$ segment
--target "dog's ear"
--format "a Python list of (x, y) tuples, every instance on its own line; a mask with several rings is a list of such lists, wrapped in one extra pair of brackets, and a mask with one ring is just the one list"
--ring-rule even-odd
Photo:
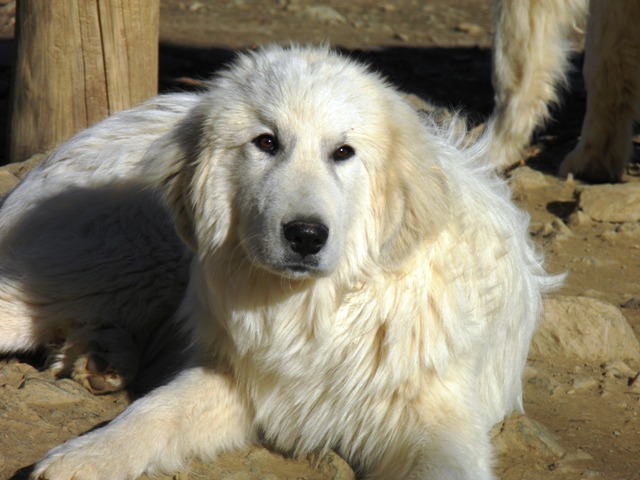
[(145, 154), (146, 158), (144, 164), (146, 168), (145, 175), (156, 177), (152, 183), (159, 185), (163, 197), (171, 215), (177, 232), (188, 247), (195, 250), (197, 246), (194, 227), (193, 210), (189, 196), (190, 186), (194, 173), (197, 156), (197, 133), (185, 124), (189, 121), (184, 121), (155, 141)]
[(190, 112), (184, 120), (165, 136), (158, 140), (150, 150), (151, 155), (157, 156), (153, 159), (164, 176), (161, 182), (166, 202), (172, 215), (177, 232), (189, 248), (202, 254), (219, 247), (226, 239), (230, 230), (231, 220), (231, 191), (225, 169), (219, 167), (225, 159), (225, 150), (219, 143), (216, 119), (209, 101), (204, 100)]
[(394, 270), (402, 267), (423, 244), (433, 240), (445, 227), (451, 214), (449, 197), (450, 191), (446, 174), (438, 161), (439, 147), (434, 138), (420, 121), (415, 112), (407, 112), (402, 121), (396, 123), (389, 132), (391, 136), (387, 157), (384, 162), (384, 174), (378, 176), (381, 183), (375, 190), (384, 193), (375, 199), (377, 211), (382, 212), (381, 241), (379, 262), (385, 269)]
[(155, 183), (160, 185), (164, 199), (172, 216), (177, 233), (189, 248), (195, 251), (202, 248), (198, 241), (199, 237), (206, 238), (207, 248), (213, 248), (226, 233), (229, 221), (225, 216), (229, 210), (225, 195), (229, 188), (220, 188), (220, 180), (214, 173), (221, 156), (221, 150), (213, 140), (215, 133), (214, 120), (211, 116), (211, 109), (207, 101), (203, 101), (188, 113), (186, 117), (171, 130), (154, 142), (146, 154), (148, 158), (146, 164), (150, 175), (161, 176)]

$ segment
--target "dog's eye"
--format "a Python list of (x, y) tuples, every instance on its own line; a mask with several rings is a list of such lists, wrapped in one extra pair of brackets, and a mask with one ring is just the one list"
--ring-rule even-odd
[(262, 134), (252, 140), (252, 143), (258, 148), (264, 152), (273, 155), (278, 151), (279, 145), (277, 140), (275, 136), (268, 134)]
[(336, 149), (332, 155), (332, 159), (335, 161), (341, 161), (346, 160), (350, 158), (355, 154), (355, 150), (351, 146), (347, 145), (343, 145)]

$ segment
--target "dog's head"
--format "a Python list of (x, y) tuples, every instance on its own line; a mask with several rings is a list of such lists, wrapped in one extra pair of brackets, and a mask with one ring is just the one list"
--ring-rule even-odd
[(373, 262), (386, 268), (395, 268), (411, 255), (416, 247), (440, 229), (446, 215), (446, 183), (426, 126), (393, 88), (358, 64), (326, 49), (272, 47), (241, 56), (231, 67), (212, 81), (210, 89), (181, 126), (156, 145), (156, 155), (173, 157), (176, 168), (168, 180), (169, 200), (179, 231), (184, 240), (202, 256), (212, 254), (225, 245), (237, 253), (240, 248), (252, 265), (291, 278), (330, 276), (340, 265)]

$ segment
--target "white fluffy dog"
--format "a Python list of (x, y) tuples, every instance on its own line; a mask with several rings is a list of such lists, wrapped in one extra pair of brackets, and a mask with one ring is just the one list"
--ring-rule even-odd
[[(88, 351), (63, 350), (60, 360), (101, 391), (105, 366), (91, 356), (97, 352), (107, 361), (117, 352), (99, 349), (104, 325), (150, 336), (170, 314), (190, 259), (188, 286), (180, 307), (171, 318), (190, 332), (193, 343), (191, 365), (167, 384), (138, 400), (108, 425), (55, 448), (35, 466), (34, 477), (50, 479), (130, 479), (146, 472), (175, 471), (191, 456), (210, 457), (260, 438), (274, 448), (293, 454), (334, 448), (368, 479), (493, 479), (489, 428), (514, 409), (522, 409), (521, 373), (540, 310), (542, 292), (552, 284), (527, 236), (527, 216), (511, 203), (508, 191), (483, 161), (487, 140), (471, 146), (438, 129), (406, 103), (402, 95), (364, 67), (323, 48), (272, 47), (240, 56), (200, 94), (170, 94), (108, 119), (70, 140), (7, 197), (0, 215), (0, 351), (23, 351), (81, 331)], [(171, 219), (192, 254), (186, 253), (173, 232)], [(127, 380), (112, 371), (115, 388)]]
[(494, 64), (493, 83), (496, 91), (495, 126), (491, 148), (493, 160), (502, 170), (520, 160), (533, 132), (548, 116), (548, 105), (557, 101), (557, 86), (564, 82), (568, 54), (572, 48), (572, 33), (589, 11), (585, 52), (584, 77), (588, 94), (586, 114), (579, 142), (560, 167), (560, 172), (564, 177), (570, 173), (591, 181), (608, 182), (620, 180), (631, 157), (633, 123), (640, 99), (640, 4), (637, 0), (521, 0), (494, 0), (495, 37), (493, 50)]

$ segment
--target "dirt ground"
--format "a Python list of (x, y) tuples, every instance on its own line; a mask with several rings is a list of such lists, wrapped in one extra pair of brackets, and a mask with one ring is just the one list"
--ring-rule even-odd
[[(354, 57), (365, 59), (405, 90), (444, 106), (462, 110), (478, 123), (492, 111), (490, 72), (491, 15), (489, 0), (448, 0), (373, 2), (362, 0), (314, 2), (301, 0), (236, 0), (228, 2), (161, 0), (161, 90), (190, 89), (194, 79), (203, 78), (233, 56), (233, 50), (271, 42), (325, 42), (349, 50)], [(533, 479), (640, 479), (640, 390), (632, 383), (640, 365), (612, 357), (609, 362), (558, 360), (533, 362), (525, 381), (525, 407), (528, 417), (545, 426), (552, 435), (553, 448), (502, 449), (496, 469), (502, 480)], [(640, 226), (605, 222), (575, 222), (575, 191), (580, 182), (567, 182), (553, 176), (558, 163), (577, 140), (586, 97), (579, 73), (581, 59), (578, 54), (570, 79), (571, 89), (554, 115), (554, 119), (536, 138), (527, 165), (545, 176), (543, 185), (514, 188), (514, 199), (532, 215), (532, 235), (545, 251), (550, 272), (569, 272), (567, 281), (560, 294), (596, 297), (620, 307), (637, 338), (640, 332)], [(47, 372), (38, 371), (38, 358), (0, 360), (0, 478), (24, 479), (30, 465), (50, 448), (115, 416), (131, 399), (124, 393), (94, 398), (70, 380), (53, 380)], [(215, 466), (196, 464), (190, 472), (181, 474), (180, 478), (274, 479), (279, 478), (329, 479), (350, 478), (349, 469), (335, 456), (312, 462), (288, 460), (259, 448), (236, 455), (226, 455)], [(11, 30), (10, 1), (4, 17), (0, 13), (0, 80), (0, 114), (6, 115), (8, 55)], [(544, 226), (560, 219), (569, 227), (562, 236), (546, 231)], [(617, 234), (625, 229), (636, 234)]]

